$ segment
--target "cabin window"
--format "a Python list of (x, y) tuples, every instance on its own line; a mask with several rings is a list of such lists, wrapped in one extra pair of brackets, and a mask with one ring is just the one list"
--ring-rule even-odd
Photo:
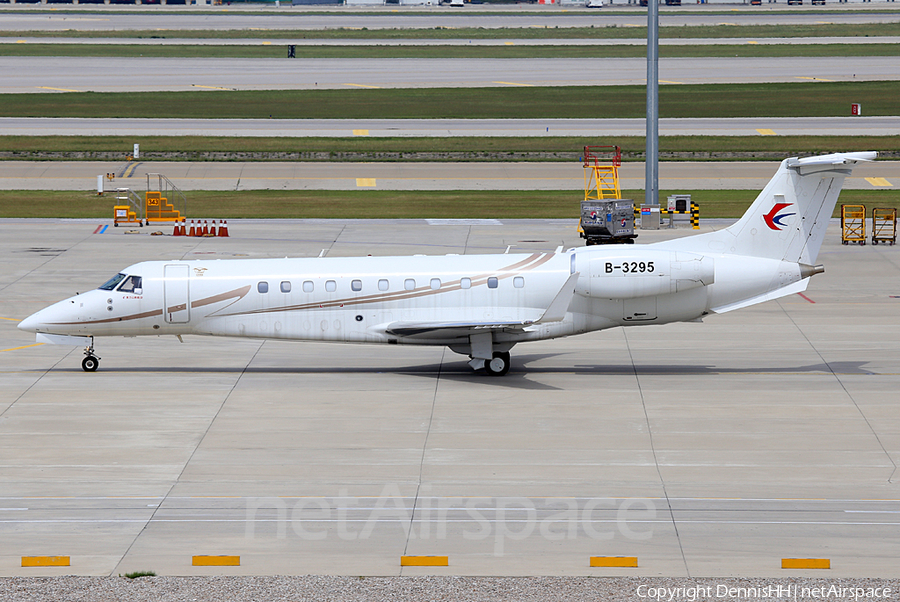
[(335, 292), (336, 288), (336, 281), (332, 280), (327, 280), (325, 284), (325, 290), (328, 292)]
[(351, 290), (355, 292), (358, 292), (362, 290), (362, 281), (357, 279), (353, 279), (351, 283)]
[(282, 293), (290, 293), (291, 291), (291, 282), (289, 281), (282, 281), (280, 284), (280, 289)]
[(437, 278), (434, 278), (430, 280), (430, 286), (432, 290), (437, 290), (441, 288), (441, 280)]
[(268, 293), (269, 287), (268, 282), (262, 281), (260, 283), (259, 281), (257, 288), (258, 288), (258, 292), (262, 294)]
[(380, 279), (378, 282), (378, 289), (381, 291), (385, 291), (389, 290), (389, 281), (385, 279)]
[(471, 279), (466, 277), (467, 278), (462, 278), (460, 281), (460, 287), (463, 289), (470, 289), (471, 287)]
[(105, 283), (99, 287), (99, 290), (113, 290), (122, 280), (126, 278), (126, 274), (119, 273)]
[(312, 293), (314, 290), (314, 285), (313, 281), (308, 280), (303, 282), (302, 287), (303, 292), (308, 293)]
[(142, 277), (138, 276), (128, 276), (123, 283), (119, 286), (118, 291), (122, 292), (133, 293), (137, 292), (139, 295), (142, 290)]
[(499, 282), (497, 277), (488, 277), (487, 282), (488, 288), (494, 289), (498, 288), (498, 282)]
[(415, 289), (416, 285), (415, 279), (406, 279), (404, 282), (404, 289), (410, 291)]
[(513, 279), (513, 283), (515, 288), (524, 288), (525, 284), (525, 282), (524, 277), (518, 276)]

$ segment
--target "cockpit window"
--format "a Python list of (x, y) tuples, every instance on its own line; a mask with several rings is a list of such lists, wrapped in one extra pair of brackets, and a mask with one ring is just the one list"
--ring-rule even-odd
[(122, 280), (126, 278), (126, 274), (119, 273), (104, 284), (98, 288), (101, 290), (113, 290)]
[(142, 289), (142, 277), (133, 275), (127, 277), (123, 283), (119, 286), (118, 291), (123, 292), (133, 293), (137, 290)]

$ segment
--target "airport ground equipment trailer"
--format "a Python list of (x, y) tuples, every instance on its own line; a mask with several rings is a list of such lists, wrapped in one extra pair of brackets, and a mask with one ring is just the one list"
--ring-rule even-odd
[(866, 245), (866, 209), (864, 205), (857, 205), (841, 204), (841, 211), (842, 244), (857, 243), (861, 245)]
[(873, 208), (872, 217), (872, 245), (882, 242), (891, 245), (896, 244), (897, 212), (897, 208)]
[(581, 202), (580, 236), (585, 239), (587, 245), (624, 243), (631, 244), (637, 236), (634, 232), (634, 204), (632, 199), (612, 199), (610, 200), (587, 200)]

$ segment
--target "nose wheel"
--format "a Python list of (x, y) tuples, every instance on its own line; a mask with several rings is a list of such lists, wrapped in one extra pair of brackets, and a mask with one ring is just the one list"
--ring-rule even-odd
[(84, 350), (85, 357), (82, 362), (82, 367), (85, 372), (93, 372), (97, 370), (99, 366), (99, 362), (100, 358), (94, 354), (93, 338), (91, 338), (91, 344)]

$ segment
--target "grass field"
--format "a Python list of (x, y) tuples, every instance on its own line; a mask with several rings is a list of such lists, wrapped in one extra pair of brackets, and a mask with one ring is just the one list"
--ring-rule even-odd
[[(456, 39), (575, 39), (584, 38), (607, 39), (647, 39), (646, 16), (638, 13), (626, 13), (635, 16), (635, 26), (619, 27), (613, 25), (602, 27), (560, 27), (552, 25), (552, 13), (548, 13), (548, 27), (508, 28), (462, 28), (438, 27), (427, 29), (400, 28), (392, 29), (338, 28), (319, 30), (296, 29), (272, 30), (268, 29), (198, 30), (123, 30), (114, 32), (117, 38), (179, 39)], [(717, 38), (830, 37), (834, 36), (851, 37), (896, 36), (896, 23), (823, 23), (784, 25), (750, 25), (660, 26), (660, 38)], [(107, 38), (111, 35), (105, 31), (63, 30), (59, 31), (28, 31), (16, 32), (17, 38), (49, 37), (92, 38)], [(839, 11), (839, 15), (846, 15), (848, 11)], [(886, 5), (883, 10), (894, 12)], [(177, 17), (173, 17), (173, 24), (177, 23)]]
[[(78, 159), (93, 160), (97, 153), (121, 153), (123, 160), (137, 142), (144, 156), (162, 155), (169, 160), (251, 160), (248, 154), (265, 154), (259, 160), (391, 160), (466, 161), (489, 160), (578, 160), (584, 146), (611, 143), (620, 146), (627, 160), (632, 156), (639, 161), (645, 150), (645, 137), (617, 137), (607, 140), (590, 137), (405, 137), (387, 138), (362, 136), (333, 138), (303, 137), (98, 136), (0, 136), (0, 152), (9, 153), (4, 159), (26, 158), (35, 159), (35, 155), (59, 153), (66, 160)], [(743, 161), (756, 155), (769, 159), (774, 154), (782, 157), (829, 153), (874, 150), (881, 152), (900, 152), (900, 136), (867, 137), (819, 136), (662, 136), (659, 140), (660, 153), (684, 153), (683, 159), (702, 160), (706, 154), (719, 160), (733, 152)]]
[[(262, 218), (283, 219), (345, 219), (349, 216), (365, 216), (369, 219), (434, 218), (489, 218), (504, 219), (537, 218), (577, 218), (583, 190), (564, 191), (244, 191), (232, 192), (192, 191), (187, 193), (187, 218), (216, 219)], [(83, 191), (0, 191), (0, 218), (75, 218), (112, 219), (115, 200), (111, 195), (100, 197), (95, 193)], [(757, 190), (660, 191), (661, 200), (670, 194), (690, 194), (699, 205), (701, 218), (738, 218), (758, 195)], [(838, 203), (864, 204), (868, 207), (900, 207), (900, 190), (844, 190)], [(643, 190), (624, 190), (621, 197), (643, 202)]]
[[(459, 58), (466, 59), (489, 58), (633, 58), (646, 57), (646, 46), (638, 45), (595, 46), (590, 45), (546, 46), (371, 46), (296, 46), (295, 60), (329, 58), (355, 59), (366, 58)], [(0, 44), (0, 56), (69, 57), (108, 57), (248, 58), (286, 58), (287, 42), (275, 45), (143, 45), (109, 44)], [(658, 53), (661, 58), (739, 57), (762, 58), (844, 56), (859, 57), (900, 55), (900, 44), (831, 44), (813, 45), (771, 44), (731, 44), (727, 45), (693, 45), (661, 46)]]
[[(640, 118), (646, 115), (646, 91), (644, 86), (569, 86), (565, 87), (524, 87), (318, 90), (210, 91), (107, 93), (81, 92), (3, 94), (0, 117), (206, 118), (330, 118), (334, 119), (417, 118)], [(900, 94), (900, 81), (820, 82), (796, 83), (665, 85), (659, 87), (660, 117), (744, 117), (847, 116), (852, 102), (864, 102), (867, 116), (895, 115)], [(761, 99), (791, 99), (787, 101), (761, 102)], [(605, 97), (616, 102), (601, 102)]]

